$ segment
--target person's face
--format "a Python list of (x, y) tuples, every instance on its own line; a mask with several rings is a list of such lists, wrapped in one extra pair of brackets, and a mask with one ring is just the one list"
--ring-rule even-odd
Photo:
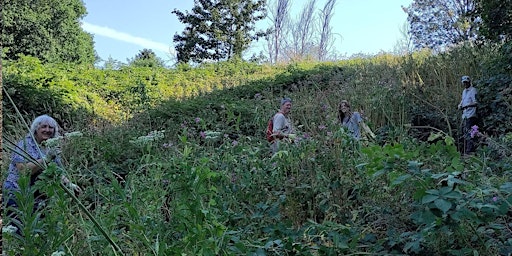
[(345, 103), (341, 103), (340, 106), (340, 111), (345, 114), (349, 113), (350, 109), (350, 107)]
[(471, 84), (470, 83), (469, 81), (465, 81), (463, 82), (462, 82), (465, 88), (469, 88)]
[(55, 131), (55, 127), (51, 126), (47, 123), (41, 123), (38, 127), (35, 134), (35, 138), (38, 144), (48, 139), (53, 137)]
[(281, 113), (282, 111), (284, 115), (285, 113), (285, 115), (290, 113), (292, 105), (292, 103), (291, 102), (287, 102), (281, 106)]

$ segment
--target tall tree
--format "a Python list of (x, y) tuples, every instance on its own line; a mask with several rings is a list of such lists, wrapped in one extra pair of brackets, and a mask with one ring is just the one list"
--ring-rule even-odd
[(331, 20), (334, 14), (333, 10), (337, 0), (327, 0), (321, 13), (320, 18), (320, 37), (318, 49), (318, 59), (323, 62), (327, 57), (334, 43), (334, 41), (331, 24)]
[(92, 36), (81, 28), (80, 21), (86, 14), (86, 9), (82, 0), (4, 0), (0, 6), (3, 17), (1, 24), (1, 32), (0, 39), (3, 44), (5, 52), (5, 58), (10, 60), (17, 59), (19, 54), (30, 55), (38, 58), (44, 61), (94, 63), (95, 59), (95, 54)]
[(311, 55), (313, 49), (315, 45), (314, 38), (314, 28), (315, 17), (314, 13), (316, 4), (316, 0), (311, 0), (305, 3), (297, 19), (291, 25), (291, 44), (289, 48), (288, 55), (289, 59), (304, 59), (307, 55)]
[(249, 47), (253, 40), (256, 40), (265, 35), (264, 31), (256, 31), (255, 23), (264, 18), (265, 4), (265, 0), (194, 0), (194, 6), (190, 12), (187, 11), (183, 12), (176, 9), (171, 12), (178, 16), (178, 20), (187, 25), (181, 35), (175, 34), (173, 40), (176, 44), (178, 62), (185, 63), (192, 61), (193, 62), (200, 63), (206, 60), (218, 61), (231, 59), (235, 57), (241, 58), (244, 51)]
[(408, 16), (408, 21), (410, 25), (410, 31), (415, 48), (428, 48), (436, 50), (441, 50), (448, 46), (456, 44), (460, 42), (475, 40), (479, 39), (478, 32), (479, 24), (476, 15), (476, 0), (415, 0), (407, 7), (402, 7)]
[(269, 5), (268, 17), (270, 18), (271, 22), (271, 33), (267, 35), (267, 41), (269, 56), (270, 61), (274, 63), (278, 63), (280, 52), (282, 46), (281, 42), (287, 37), (287, 28), (290, 21), (290, 17), (289, 14), (291, 5), (290, 4), (290, 0), (276, 0), (276, 2)]

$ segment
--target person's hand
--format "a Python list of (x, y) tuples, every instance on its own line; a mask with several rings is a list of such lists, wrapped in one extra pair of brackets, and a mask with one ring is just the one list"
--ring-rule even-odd
[(82, 193), (82, 189), (77, 185), (71, 182), (68, 185), (70, 189), (74, 191), (76, 196), (76, 194), (80, 194)]
[(46, 163), (48, 163), (52, 161), (59, 156), (62, 152), (60, 148), (50, 148), (47, 153), (44, 159)]

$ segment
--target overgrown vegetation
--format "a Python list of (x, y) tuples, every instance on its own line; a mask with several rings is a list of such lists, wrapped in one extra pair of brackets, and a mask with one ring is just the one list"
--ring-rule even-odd
[[(29, 240), (5, 232), (7, 254), (46, 255), (60, 251), (73, 255), (289, 255), (407, 254), (412, 255), (506, 255), (512, 253), (511, 210), (512, 197), (510, 124), (502, 121), (510, 106), (510, 55), (502, 54), (510, 48), (479, 48), (461, 46), (445, 53), (434, 55), (425, 51), (406, 56), (379, 55), (369, 59), (355, 59), (331, 63), (296, 63), (276, 68), (241, 62), (209, 64), (194, 68), (184, 65), (173, 69), (134, 67), (101, 70), (93, 67), (42, 64), (29, 56), (3, 65), (4, 88), (29, 120), (42, 112), (55, 116), (66, 131), (81, 130), (85, 136), (63, 144), (67, 175), (86, 190), (77, 198), (84, 208), (51, 181), (56, 170), (53, 166), (46, 172), (48, 185), (44, 188), (52, 197), (44, 211), (45, 219), (36, 219), (27, 207), (24, 233), (37, 238)], [(457, 151), (460, 116), (456, 109), (462, 89), (459, 77), (464, 74), (472, 76), (482, 96), (484, 123), (480, 130), (481, 143), (477, 155), (462, 159)], [(268, 119), (278, 107), (278, 98), (289, 95), (294, 101), (292, 117), (300, 131), (301, 143), (286, 145), (272, 158), (263, 134)], [(336, 107), (341, 98), (349, 100), (356, 109), (364, 112), (379, 139), (357, 144), (350, 140), (336, 122)], [(4, 135), (17, 141), (25, 132), (4, 96)], [(20, 200), (31, 201), (29, 192), (19, 194)], [(106, 235), (94, 224), (99, 223)]]

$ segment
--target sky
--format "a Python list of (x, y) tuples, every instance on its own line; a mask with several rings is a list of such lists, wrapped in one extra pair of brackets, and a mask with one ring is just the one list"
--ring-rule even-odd
[[(104, 60), (111, 58), (123, 62), (134, 57), (144, 48), (151, 49), (161, 58), (166, 61), (173, 60), (174, 50), (172, 39), (175, 33), (180, 34), (185, 27), (171, 11), (175, 9), (182, 11), (191, 10), (194, 0), (83, 0), (88, 13), (82, 20), (82, 28), (93, 35), (97, 54)], [(373, 54), (393, 51), (398, 41), (403, 38), (402, 31), (407, 17), (400, 6), (409, 6), (413, 0), (337, 0), (331, 24), (336, 40), (334, 46), (340, 55), (349, 56), (356, 54)], [(292, 18), (296, 18), (293, 14), (301, 10), (306, 0), (292, 0)], [(258, 53), (261, 51), (263, 42), (261, 41), (252, 46), (251, 51)], [(267, 28), (271, 21), (263, 20), (258, 23), (258, 28)], [(326, 0), (317, 0), (317, 10), (322, 9)]]

